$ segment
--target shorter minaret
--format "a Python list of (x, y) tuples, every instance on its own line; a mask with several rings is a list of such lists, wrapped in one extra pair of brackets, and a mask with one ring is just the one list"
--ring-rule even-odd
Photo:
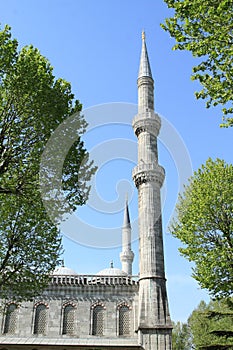
[(128, 275), (132, 275), (132, 263), (134, 258), (134, 254), (132, 250), (131, 249), (131, 227), (129, 213), (128, 204), (128, 200), (126, 200), (124, 215), (123, 225), (122, 230), (122, 251), (120, 254), (120, 258), (122, 265), (122, 270), (128, 274)]

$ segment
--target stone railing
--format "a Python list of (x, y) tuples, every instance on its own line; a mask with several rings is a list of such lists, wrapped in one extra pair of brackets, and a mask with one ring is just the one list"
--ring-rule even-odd
[(153, 134), (157, 137), (158, 134), (161, 126), (161, 120), (158, 114), (157, 115), (154, 111), (150, 110), (150, 111), (137, 114), (134, 118), (132, 122), (132, 124), (135, 134), (138, 136), (141, 132), (146, 131)]
[(150, 182), (157, 182), (161, 188), (165, 177), (165, 171), (163, 167), (155, 163), (150, 163), (148, 164), (140, 164), (135, 167), (134, 168), (132, 172), (132, 176), (135, 183), (136, 187), (143, 183)]
[(51, 276), (51, 284), (60, 285), (134, 285), (138, 284), (138, 281), (139, 277), (137, 276), (112, 276), (84, 275), (53, 275), (55, 276)]

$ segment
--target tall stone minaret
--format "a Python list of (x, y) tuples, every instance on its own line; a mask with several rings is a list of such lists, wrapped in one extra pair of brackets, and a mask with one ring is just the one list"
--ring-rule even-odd
[(168, 306), (164, 265), (163, 239), (162, 232), (161, 209), (160, 190), (164, 181), (165, 173), (163, 168), (158, 164), (157, 139), (161, 124), (160, 116), (154, 112), (154, 83), (148, 57), (145, 39), (145, 34), (143, 31), (142, 36), (142, 49), (141, 53), (139, 73), (137, 82), (138, 86), (138, 113), (133, 120), (133, 125), (134, 131), (138, 139), (138, 164), (133, 170), (133, 179), (138, 191), (139, 229), (139, 247), (140, 269), (139, 288), (138, 330), (140, 345), (147, 350), (171, 350), (171, 333), (172, 329)]
[(122, 251), (120, 255), (120, 257), (122, 264), (122, 270), (128, 274), (128, 275), (132, 275), (132, 263), (134, 258), (134, 254), (132, 250), (131, 249), (131, 227), (129, 214), (128, 205), (128, 200), (126, 200), (124, 215), (123, 225), (122, 230)]

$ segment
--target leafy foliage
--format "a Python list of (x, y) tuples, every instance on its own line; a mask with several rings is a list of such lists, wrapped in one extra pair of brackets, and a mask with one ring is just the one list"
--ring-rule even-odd
[(207, 99), (206, 107), (222, 105), (223, 117), (223, 124), (220, 126), (233, 126), (233, 118), (229, 115), (233, 113), (232, 103), (233, 99), (233, 29), (232, 21), (233, 17), (233, 5), (231, 0), (164, 0), (168, 7), (175, 10), (173, 17), (167, 19), (162, 26), (176, 41), (175, 49), (191, 51), (194, 57), (202, 57), (201, 62), (193, 68), (193, 74), (192, 79), (199, 81), (203, 87), (201, 91), (196, 93), (197, 98)]
[(185, 323), (182, 323), (178, 321), (177, 323), (173, 322), (172, 341), (172, 349), (175, 350), (190, 350), (191, 348), (191, 335), (189, 326)]
[(200, 303), (196, 310), (194, 310), (189, 318), (188, 322), (192, 335), (192, 342), (195, 350), (208, 350), (233, 349), (233, 304), (231, 299), (224, 299), (220, 301), (211, 301), (207, 304), (203, 301)]
[[(6, 26), (0, 33), (0, 198), (1, 202), (0, 213), (0, 293), (2, 297), (11, 295), (16, 298), (27, 298), (43, 289), (48, 280), (48, 275), (58, 263), (61, 250), (61, 239), (57, 223), (63, 213), (67, 210), (67, 205), (73, 211), (77, 205), (85, 204), (89, 191), (88, 182), (95, 169), (88, 159), (88, 154), (81, 140), (81, 135), (85, 131), (86, 123), (80, 113), (82, 107), (79, 101), (75, 100), (69, 83), (62, 79), (55, 79), (52, 68), (47, 59), (40, 54), (39, 50), (32, 46), (24, 47), (19, 52), (17, 40), (11, 38), (10, 28)], [(41, 165), (41, 157), (46, 148), (46, 144), (55, 130), (74, 113), (76, 121), (75, 125), (76, 141), (71, 143), (64, 160), (61, 165), (61, 183), (66, 205), (59, 201), (59, 214), (52, 221), (45, 209), (41, 197), (39, 175), (42, 171), (48, 184), (52, 182), (54, 175), (49, 168), (40, 169)], [(58, 147), (46, 157), (48, 163), (57, 157)], [(50, 192), (50, 196), (56, 203), (56, 194), (54, 188)]]
[(215, 161), (208, 159), (206, 163), (190, 178), (189, 183), (185, 188), (183, 194), (180, 195), (176, 210), (177, 215), (174, 219), (170, 227), (170, 232), (176, 237), (180, 239), (184, 246), (179, 249), (182, 254), (195, 264), (193, 276), (199, 283), (202, 288), (206, 288), (214, 296), (230, 296), (233, 291), (233, 165), (225, 163), (223, 160), (218, 159)]

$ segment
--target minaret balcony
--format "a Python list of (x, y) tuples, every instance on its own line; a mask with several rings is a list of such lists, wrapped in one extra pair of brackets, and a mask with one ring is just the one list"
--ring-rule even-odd
[(121, 262), (128, 262), (128, 261), (132, 262), (134, 258), (134, 254), (132, 250), (126, 250), (128, 251), (124, 251), (120, 253), (120, 256)]
[(161, 126), (161, 120), (158, 114), (154, 113), (154, 111), (150, 110), (137, 114), (134, 118), (132, 122), (132, 124), (134, 131), (137, 137), (141, 132), (148, 132), (152, 134), (157, 137)]
[(138, 188), (141, 184), (148, 183), (157, 183), (161, 189), (165, 176), (165, 172), (164, 168), (159, 165), (154, 163), (152, 164), (143, 164), (143, 163), (138, 165), (133, 169), (132, 174), (133, 179), (136, 187)]

